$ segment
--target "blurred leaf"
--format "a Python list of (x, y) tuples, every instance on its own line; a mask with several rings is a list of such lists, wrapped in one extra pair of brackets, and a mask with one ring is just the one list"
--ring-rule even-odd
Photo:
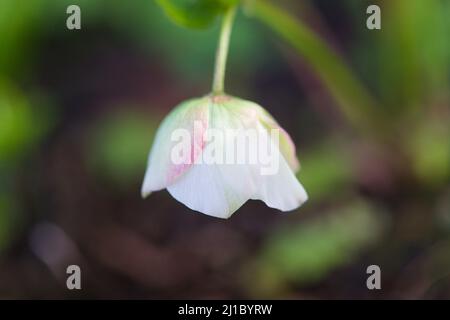
[(343, 150), (345, 147), (338, 142), (331, 141), (318, 146), (308, 152), (301, 159), (301, 164), (302, 168), (297, 175), (299, 179), (304, 186), (308, 193), (310, 202), (320, 201), (326, 198), (334, 198), (341, 197), (343, 193), (349, 190), (348, 187), (352, 180), (352, 164), (351, 160)]
[(448, 29), (445, 24), (448, 14), (444, 6), (445, 1), (435, 0), (419, 0), (415, 1), (405, 0), (385, 2), (383, 29), (380, 34), (377, 49), (380, 53), (380, 79), (379, 83), (382, 90), (383, 99), (386, 105), (385, 111), (391, 115), (403, 117), (405, 112), (412, 110), (423, 109), (428, 96), (445, 87), (448, 83), (447, 79), (449, 67), (448, 52), (450, 48), (450, 40), (448, 36)]
[(20, 5), (14, 0), (0, 0), (0, 37), (1, 41), (0, 58), (0, 74), (7, 74), (12, 75), (17, 68), (24, 69), (27, 59), (31, 59), (30, 51), (32, 47), (32, 40), (38, 26), (36, 26), (37, 17), (42, 13), (41, 0), (21, 1)]
[(43, 121), (42, 115), (36, 115), (30, 106), (26, 98), (10, 84), (0, 78), (0, 160), (8, 160), (23, 153), (24, 150), (30, 147), (32, 143), (37, 141), (44, 131), (47, 126)]
[(250, 269), (248, 283), (252, 292), (257, 292), (259, 296), (272, 296), (282, 290), (294, 285), (309, 285), (319, 281), (336, 268), (352, 262), (362, 250), (375, 242), (381, 234), (385, 223), (384, 216), (366, 203), (357, 201), (345, 207), (325, 213), (312, 221), (297, 225), (286, 226), (275, 232), (271, 239), (269, 239), (260, 256), (255, 260), (254, 267)]
[(250, 12), (271, 28), (280, 36), (296, 49), (299, 54), (309, 63), (330, 91), (340, 106), (342, 112), (350, 123), (357, 128), (364, 132), (368, 131), (372, 134), (381, 135), (385, 134), (383, 118), (377, 103), (361, 82), (356, 78), (351, 70), (340, 56), (338, 56), (330, 46), (318, 35), (314, 31), (301, 21), (271, 2), (264, 0), (253, 1)]
[(220, 14), (229, 7), (236, 4), (239, 0), (157, 0), (157, 2), (164, 10), (167, 15), (176, 23), (186, 27), (195, 28), (204, 28), (209, 26), (216, 18)]
[(157, 122), (147, 115), (140, 114), (136, 112), (119, 112), (110, 115), (94, 128), (88, 146), (87, 153), (91, 168), (101, 175), (124, 187), (127, 187), (143, 178), (147, 161), (147, 157), (157, 126)]
[(450, 133), (449, 121), (445, 117), (440, 119), (430, 120), (422, 119), (422, 122), (417, 129), (412, 132), (409, 145), (414, 168), (418, 176), (428, 185), (448, 185), (450, 177), (450, 145), (449, 141)]

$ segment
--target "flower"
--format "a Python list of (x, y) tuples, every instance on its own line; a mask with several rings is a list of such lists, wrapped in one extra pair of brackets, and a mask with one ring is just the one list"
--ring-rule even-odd
[(147, 169), (142, 187), (142, 196), (146, 198), (150, 193), (166, 188), (173, 197), (191, 209), (214, 217), (228, 218), (249, 199), (262, 200), (267, 206), (284, 211), (295, 210), (307, 200), (307, 194), (295, 175), (299, 167), (294, 144), (289, 136), (265, 109), (255, 103), (226, 95), (209, 95), (204, 97), (186, 101), (177, 106), (163, 121), (158, 130), (149, 156)]

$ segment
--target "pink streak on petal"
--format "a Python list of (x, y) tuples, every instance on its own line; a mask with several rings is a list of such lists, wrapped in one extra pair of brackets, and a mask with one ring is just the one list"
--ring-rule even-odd
[(191, 137), (194, 137), (191, 140), (190, 152), (187, 159), (186, 159), (180, 164), (176, 165), (172, 165), (169, 170), (167, 178), (168, 186), (174, 182), (191, 167), (202, 153), (205, 147), (206, 134), (207, 130), (207, 121), (204, 116), (203, 118), (194, 120), (193, 123), (191, 133)]

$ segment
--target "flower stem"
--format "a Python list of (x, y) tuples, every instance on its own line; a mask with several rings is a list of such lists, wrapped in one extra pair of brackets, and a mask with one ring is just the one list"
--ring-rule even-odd
[(219, 95), (224, 93), (224, 85), (226, 66), (227, 59), (229, 47), (230, 37), (233, 23), (236, 12), (236, 7), (233, 6), (228, 9), (225, 14), (222, 22), (220, 38), (217, 50), (216, 56), (215, 69), (213, 83), (212, 91), (214, 95)]

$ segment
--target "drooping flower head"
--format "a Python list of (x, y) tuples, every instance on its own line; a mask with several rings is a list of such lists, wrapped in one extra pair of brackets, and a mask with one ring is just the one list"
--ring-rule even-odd
[(270, 207), (285, 211), (295, 210), (307, 199), (306, 192), (295, 176), (295, 172), (299, 167), (294, 144), (289, 136), (265, 109), (255, 103), (232, 97), (211, 95), (187, 101), (179, 105), (166, 117), (158, 130), (149, 158), (148, 166), (141, 192), (144, 197), (155, 191), (166, 188), (173, 197), (192, 209), (214, 217), (228, 218), (249, 199), (262, 200)]
[(232, 23), (235, 15), (235, 8), (231, 7), (224, 16), (216, 61), (216, 65), (212, 93), (204, 97), (185, 101), (175, 108), (163, 121), (157, 132), (150, 155), (142, 189), (142, 196), (146, 198), (150, 193), (166, 188), (173, 197), (190, 208), (208, 215), (223, 218), (228, 218), (249, 199), (264, 201), (267, 206), (284, 211), (294, 210), (307, 200), (306, 192), (295, 176), (299, 167), (294, 144), (288, 134), (278, 124), (268, 112), (256, 103), (229, 96), (224, 93), (224, 75)]

